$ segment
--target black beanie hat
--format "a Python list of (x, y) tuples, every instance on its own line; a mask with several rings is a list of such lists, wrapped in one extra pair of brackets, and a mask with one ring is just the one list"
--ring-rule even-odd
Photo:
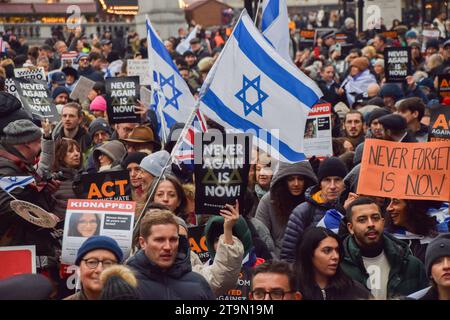
[(145, 157), (149, 154), (147, 154), (143, 152), (130, 152), (132, 153), (128, 153), (126, 157), (123, 160), (121, 164), (121, 165), (125, 170), (129, 164), (132, 163), (136, 163), (139, 165), (144, 157)]
[(371, 124), (374, 120), (386, 115), (390, 114), (391, 112), (386, 109), (382, 108), (378, 109), (376, 109), (371, 112), (370, 112), (367, 123), (369, 127)]
[(343, 178), (347, 175), (348, 171), (345, 165), (339, 158), (335, 157), (329, 157), (324, 160), (320, 165), (318, 171), (318, 176), (319, 184), (324, 178), (332, 176), (337, 176)]
[(428, 278), (431, 276), (431, 269), (434, 262), (441, 257), (450, 256), (450, 233), (441, 233), (429, 243), (426, 250), (425, 259), (425, 265)]
[(19, 99), (12, 95), (6, 92), (0, 92), (0, 135), (4, 135), (3, 130), (8, 124), (17, 120), (24, 119), (32, 120), (32, 116), (27, 110), (23, 108), (21, 103)]

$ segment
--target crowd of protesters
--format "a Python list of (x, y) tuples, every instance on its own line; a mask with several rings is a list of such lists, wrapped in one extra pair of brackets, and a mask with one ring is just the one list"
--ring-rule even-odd
[[(208, 217), (195, 210), (193, 174), (175, 165), (164, 169), (174, 143), (161, 144), (154, 112), (141, 103), (135, 107), (141, 123), (108, 123), (105, 78), (127, 76), (127, 59), (147, 59), (147, 41), (138, 37), (137, 33), (106, 33), (89, 38), (79, 27), (66, 38), (56, 36), (39, 46), (28, 45), (25, 38), (17, 39), (7, 32), (3, 38), (7, 45), (0, 64), (0, 176), (33, 176), (36, 182), (10, 192), (15, 198), (30, 202), (59, 217), (56, 232), (34, 225), (21, 218), (10, 208), (11, 196), (0, 189), (0, 246), (35, 245), (39, 263), (36, 270), (52, 281), (50, 287), (41, 277), (31, 278), (23, 276), (0, 281), (0, 293), (12, 298), (46, 298), (80, 300), (113, 299), (213, 299), (222, 297), (235, 288), (242, 274), (253, 274), (252, 284), (244, 298), (325, 300), (330, 299), (450, 299), (450, 238), (448, 234), (448, 204), (434, 201), (367, 197), (356, 194), (361, 159), (365, 138), (411, 143), (427, 141), (431, 106), (440, 104), (436, 76), (450, 72), (450, 29), (445, 14), (440, 14), (432, 25), (403, 25), (398, 21), (390, 30), (398, 31), (396, 38), (387, 38), (383, 32), (389, 30), (384, 26), (357, 34), (354, 19), (347, 17), (341, 27), (338, 17), (330, 16), (327, 23), (320, 22), (315, 14), (296, 24), (301, 28), (332, 27), (336, 30), (318, 34), (312, 47), (303, 47), (296, 29), (291, 30), (292, 62), (318, 84), (323, 93), (322, 100), (332, 105), (333, 157), (293, 163), (278, 162), (268, 154), (258, 153), (251, 167), (245, 203), (230, 203), (216, 216)], [(128, 169), (137, 221), (142, 210), (146, 210), (137, 228), (131, 257), (125, 257), (114, 239), (94, 233), (79, 248), (75, 263), (80, 269), (81, 290), (68, 297), (58, 291), (61, 245), (67, 200), (75, 197), (75, 189), (81, 174)], [(225, 29), (204, 30), (200, 26), (197, 36), (190, 40), (190, 49), (181, 54), (175, 49), (190, 31), (180, 27), (178, 34), (162, 41), (195, 97), (227, 40)], [(61, 122), (38, 121), (25, 110), (20, 100), (5, 90), (5, 80), (14, 77), (14, 68), (44, 67), (51, 96), (61, 117)], [(384, 51), (387, 47), (411, 46), (413, 72), (400, 85), (387, 82), (384, 75)], [(204, 264), (189, 247), (189, 226), (205, 225), (205, 234), (210, 260)], [(74, 101), (69, 97), (81, 75), (96, 82), (85, 102)], [(61, 66), (61, 55), (76, 51), (75, 66)], [(431, 39), (422, 37), (422, 28), (439, 30), (441, 36)], [(338, 219), (339, 228), (331, 230), (324, 227), (323, 220), (330, 217)], [(336, 39), (336, 33), (346, 33), (346, 53)], [(208, 120), (210, 128), (221, 128), (218, 124)], [(30, 293), (27, 285), (40, 289)], [(145, 207), (149, 196), (152, 204)], [(178, 123), (172, 129), (184, 126)]]

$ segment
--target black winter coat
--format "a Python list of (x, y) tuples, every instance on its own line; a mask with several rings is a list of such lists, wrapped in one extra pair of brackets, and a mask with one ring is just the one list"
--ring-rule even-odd
[(188, 241), (185, 237), (180, 236), (178, 253), (174, 263), (169, 269), (163, 270), (148, 259), (143, 250), (139, 250), (127, 263), (135, 272), (138, 283), (137, 289), (141, 299), (146, 300), (214, 300), (215, 296), (207, 282), (201, 275), (192, 271)]
[(312, 225), (316, 225), (324, 216), (327, 210), (335, 208), (335, 205), (330, 203), (324, 203), (320, 204), (311, 198), (313, 195), (320, 190), (320, 186), (316, 185), (307, 189), (305, 192), (305, 201), (299, 205), (293, 210), (288, 222), (283, 240), (280, 258), (288, 262), (293, 263), (295, 260), (298, 242), (303, 233), (306, 228)]
[[(327, 287), (322, 290), (318, 285), (315, 285), (310, 295), (303, 295), (303, 300), (366, 300), (372, 297), (370, 291), (359, 283), (355, 281), (351, 280), (353, 285), (344, 289), (338, 290), (332, 285)], [(299, 291), (303, 293), (307, 291), (302, 290), (302, 286), (299, 286)]]

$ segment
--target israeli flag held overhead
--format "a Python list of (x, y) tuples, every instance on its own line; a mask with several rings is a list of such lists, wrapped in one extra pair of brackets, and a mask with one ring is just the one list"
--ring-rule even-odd
[(147, 28), (148, 50), (148, 56), (150, 63), (150, 71), (153, 75), (153, 92), (154, 106), (157, 107), (156, 113), (160, 116), (161, 123), (164, 125), (164, 129), (168, 134), (168, 130), (175, 122), (186, 122), (193, 110), (195, 103), (194, 98), (189, 89), (187, 84), (180, 74), (168, 51), (154, 29), (148, 17), (146, 22)]
[(198, 27), (196, 26), (189, 34), (185, 39), (182, 39), (176, 48), (176, 50), (179, 54), (183, 55), (186, 51), (190, 50), (191, 46), (190, 45), (190, 40), (194, 39), (196, 36), (198, 31)]
[(302, 73), (299, 69), (282, 58), (264, 38), (256, 28), (245, 10), (240, 18), (216, 63), (205, 81), (210, 84), (202, 97), (201, 109), (205, 115), (229, 129), (235, 129), (254, 134), (257, 139), (258, 146), (278, 159), (287, 162), (298, 162), (306, 159), (303, 150), (303, 140), (306, 118), (311, 108), (318, 100), (323, 95), (315, 82)]
[(289, 28), (289, 19), (288, 17), (286, 0), (264, 0), (262, 7), (262, 22), (261, 29), (264, 36), (272, 45), (278, 53), (288, 61), (292, 62), (292, 58), (289, 53), (289, 45), (290, 41)]

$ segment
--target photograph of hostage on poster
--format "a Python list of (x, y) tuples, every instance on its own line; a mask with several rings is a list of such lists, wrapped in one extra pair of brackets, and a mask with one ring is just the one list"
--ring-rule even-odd
[(304, 140), (304, 149), (305, 155), (309, 158), (313, 156), (320, 157), (327, 157), (333, 155), (332, 145), (331, 122), (331, 104), (327, 103), (320, 103), (313, 106), (308, 116), (305, 127)]
[(84, 241), (90, 237), (96, 235), (103, 235), (111, 237), (117, 241), (124, 254), (124, 257), (128, 257), (131, 250), (132, 232), (134, 223), (135, 201), (88, 200), (82, 199), (70, 199), (68, 202), (63, 237), (62, 254), (61, 259), (64, 264), (74, 264), (77, 251)]

